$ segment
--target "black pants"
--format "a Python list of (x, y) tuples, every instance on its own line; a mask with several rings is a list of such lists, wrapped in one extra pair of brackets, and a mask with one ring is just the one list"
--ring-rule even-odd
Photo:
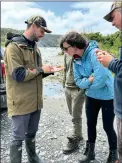
[(106, 133), (108, 138), (109, 146), (110, 150), (117, 149), (117, 138), (113, 125), (114, 117), (114, 113), (113, 100), (100, 100), (88, 97), (87, 95), (86, 98), (86, 108), (87, 124), (88, 140), (89, 142), (94, 143), (95, 143), (96, 137), (96, 131), (97, 119), (100, 108), (102, 109), (102, 113), (103, 127)]

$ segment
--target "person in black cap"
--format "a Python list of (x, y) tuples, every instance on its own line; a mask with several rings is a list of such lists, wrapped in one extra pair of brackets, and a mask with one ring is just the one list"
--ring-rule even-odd
[(44, 36), (45, 32), (52, 33), (47, 27), (45, 19), (39, 16), (33, 16), (24, 22), (27, 23), (27, 28), (22, 35), (10, 33), (7, 34), (7, 38), (8, 40), (5, 45), (6, 46), (5, 50), (4, 59), (6, 75), (6, 85), (7, 97), (8, 115), (12, 117), (12, 128), (13, 126), (12, 135), (12, 141), (10, 147), (10, 163), (22, 163), (22, 141), (25, 140), (25, 144), (28, 157), (29, 163), (43, 163), (36, 153), (35, 139), (38, 128), (39, 121), (42, 107), (43, 107), (43, 100), (42, 91), (43, 87), (42, 82), (43, 77), (52, 74), (53, 70), (53, 66), (46, 66), (42, 65), (42, 62), (40, 50), (37, 47), (37, 41)]
[(45, 32), (49, 33), (53, 32), (47, 28), (47, 25), (45, 19), (43, 17), (36, 15), (38, 16), (34, 16), (30, 17), (27, 21), (24, 22), (27, 24), (31, 25), (32, 24), (36, 24), (37, 26), (42, 28), (42, 30), (43, 28)]
[[(118, 138), (117, 136), (118, 142), (118, 147), (119, 159), (119, 163), (122, 163), (122, 45), (120, 48), (119, 46), (120, 59), (116, 58), (115, 59), (112, 55), (105, 51), (99, 50), (96, 51), (98, 58), (98, 59), (101, 63), (102, 64), (110, 70), (115, 74), (114, 87), (114, 110), (116, 117), (117, 122), (117, 126)], [(117, 1), (112, 4), (110, 12), (104, 17), (104, 19), (112, 23), (112, 25), (119, 29), (121, 32), (122, 30), (122, 1)], [(119, 36), (122, 37), (122, 35)], [(112, 156), (112, 153), (111, 154)]]

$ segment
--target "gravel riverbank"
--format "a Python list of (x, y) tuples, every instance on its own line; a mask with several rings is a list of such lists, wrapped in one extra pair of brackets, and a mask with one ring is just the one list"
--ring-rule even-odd
[[(69, 114), (68, 115), (68, 111), (65, 99), (64, 92), (61, 81), (62, 79), (62, 73), (57, 73), (53, 76), (51, 76), (44, 79), (44, 106), (42, 110), (41, 117), (39, 125), (39, 129), (37, 135), (36, 143), (37, 148), (37, 152), (41, 158), (45, 160), (45, 163), (77, 163), (79, 159), (83, 157), (82, 152), (83, 154), (85, 141), (87, 139), (86, 124), (86, 119), (84, 109), (83, 110), (83, 122), (82, 120), (83, 126), (83, 133), (84, 141), (80, 146), (79, 150), (76, 152), (70, 155), (65, 155), (62, 153), (62, 149), (63, 149), (67, 141), (66, 137), (71, 133), (72, 129), (71, 118)], [(12, 120), (7, 117), (7, 113), (6, 112), (1, 115), (1, 163), (9, 163), (9, 149), (11, 138), (11, 121)], [(108, 147), (107, 138), (102, 125), (101, 112), (100, 112), (98, 120), (97, 131), (96, 152), (96, 160), (98, 160), (93, 162), (98, 162), (105, 163), (108, 153)], [(22, 163), (27, 163), (27, 158), (25, 149), (23, 147), (23, 154)], [(58, 55), (57, 60), (57, 64), (60, 64), (59, 65), (63, 63), (63, 57)], [(24, 142), (23, 145), (24, 147)]]

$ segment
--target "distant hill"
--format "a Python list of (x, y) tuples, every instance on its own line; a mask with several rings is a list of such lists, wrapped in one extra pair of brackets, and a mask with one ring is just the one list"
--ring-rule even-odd
[[(106, 50), (110, 53), (116, 55), (118, 58), (119, 56), (119, 51), (118, 47), (122, 47), (122, 35), (121, 31), (117, 31), (117, 32), (111, 34), (105, 35), (101, 34), (100, 32), (92, 33), (83, 33), (83, 35), (87, 36), (85, 37), (89, 39), (90, 40), (96, 40), (99, 44), (100, 49), (105, 50)], [(40, 39), (40, 41), (38, 43), (39, 47), (59, 47), (59, 39), (61, 36), (62, 35), (46, 34), (44, 38)], [(5, 38), (7, 32), (19, 33), (19, 34), (24, 32), (22, 30), (18, 30), (7, 28), (1, 28), (1, 45), (4, 46)]]
[[(38, 43), (39, 46), (42, 47), (59, 47), (59, 40), (61, 36), (62, 35), (47, 34), (45, 34), (45, 37), (41, 39)], [(10, 28), (1, 28), (1, 45), (3, 45), (5, 41), (5, 37), (7, 32), (11, 32), (21, 34), (25, 31), (21, 30), (17, 30)]]
[(42, 47), (59, 47), (59, 40), (61, 36), (61, 35), (47, 34), (46, 33), (45, 37), (44, 37), (41, 39), (40, 40), (38, 43), (39, 46)]

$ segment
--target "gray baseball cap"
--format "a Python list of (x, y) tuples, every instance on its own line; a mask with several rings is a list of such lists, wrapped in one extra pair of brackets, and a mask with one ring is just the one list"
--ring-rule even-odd
[(112, 12), (116, 9), (118, 8), (122, 8), (122, 1), (117, 1), (113, 3), (111, 7), (110, 11), (105, 17), (104, 15), (104, 19), (110, 22), (112, 21), (111, 16)]
[(32, 16), (27, 20), (24, 22), (27, 24), (32, 24), (33, 23), (42, 28), (46, 31), (45, 32), (49, 33), (53, 32), (51, 30), (47, 29), (47, 25), (45, 19), (43, 17), (36, 15), (38, 16)]

